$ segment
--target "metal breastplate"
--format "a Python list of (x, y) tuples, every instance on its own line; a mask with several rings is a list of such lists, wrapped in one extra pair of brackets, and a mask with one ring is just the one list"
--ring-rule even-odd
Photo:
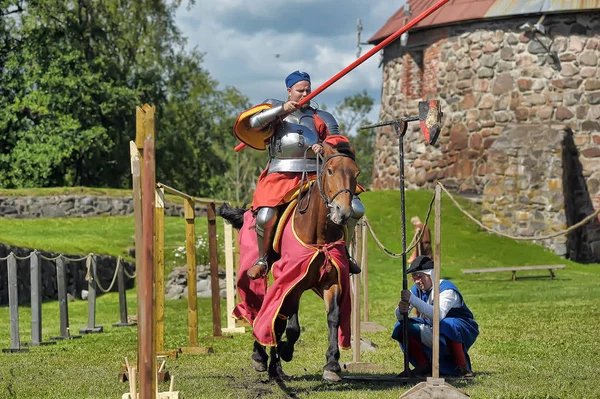
[(306, 110), (297, 110), (275, 126), (275, 132), (271, 139), (270, 148), (269, 148), (271, 160), (270, 161), (269, 173), (276, 172), (316, 172), (316, 156), (311, 150), (306, 150), (314, 144), (318, 143), (319, 139), (314, 122), (313, 112), (310, 108)]

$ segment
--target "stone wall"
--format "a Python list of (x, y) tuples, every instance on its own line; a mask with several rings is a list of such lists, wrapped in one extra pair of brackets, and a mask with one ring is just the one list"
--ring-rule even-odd
[[(597, 147), (600, 142), (600, 13), (548, 15), (544, 22), (553, 40), (551, 48), (556, 51), (560, 62), (560, 71), (540, 45), (517, 28), (525, 22), (535, 22), (536, 17), (468, 23), (410, 33), (408, 47), (402, 48), (398, 39), (384, 50), (384, 61), (381, 121), (417, 114), (417, 102), (422, 99), (441, 99), (446, 123), (438, 143), (435, 147), (425, 145), (418, 124), (411, 124), (406, 137), (406, 181), (408, 189), (431, 188), (436, 179), (460, 192), (482, 193), (486, 182), (488, 149), (507, 127), (513, 127), (521, 123), (568, 126), (575, 132), (574, 140), (582, 156), (582, 164), (595, 207), (600, 206), (600, 151)], [(377, 147), (372, 189), (398, 188), (397, 141), (391, 128), (387, 127), (378, 131), (376, 142)], [(419, 73), (415, 73), (421, 57), (425, 60)], [(550, 44), (550, 39), (542, 37), (542, 42)]]
[[(537, 125), (520, 126), (502, 134), (488, 150), (487, 174), (488, 182), (484, 188), (482, 206), (482, 222), (489, 227), (509, 234), (521, 236), (548, 235), (566, 228), (565, 205), (562, 181), (562, 148), (564, 132)], [(567, 237), (561, 236), (544, 243), (547, 247), (551, 248), (558, 254), (565, 256)]]
[[(188, 293), (187, 276), (187, 268), (185, 266), (176, 268), (169, 274), (165, 288), (165, 297), (171, 299), (176, 299), (187, 298)], [(196, 272), (196, 289), (197, 297), (205, 298), (212, 297), (212, 290), (210, 270), (210, 265), (197, 265)], [(226, 299), (227, 295), (226, 288), (226, 274), (225, 270), (219, 267), (218, 271), (219, 279), (219, 284), (220, 298)], [(232, 285), (236, 283), (235, 271), (232, 280)], [(233, 293), (236, 294), (236, 289)]]
[[(128, 215), (133, 214), (133, 197), (87, 196), (65, 195), (63, 196), (24, 196), (20, 197), (14, 196), (0, 197), (0, 217), (17, 218), (60, 217), (83, 217)], [(184, 216), (183, 205), (165, 202), (165, 216)], [(196, 216), (206, 216), (206, 207), (196, 204)]]
[[(544, 22), (549, 37), (537, 36), (557, 57), (550, 56), (531, 34), (520, 31), (519, 27), (526, 22), (537, 22), (537, 16), (463, 23), (409, 33), (408, 47), (401, 47), (398, 39), (385, 49), (380, 122), (418, 114), (418, 100), (440, 99), (445, 114), (443, 130), (436, 146), (427, 146), (417, 123), (410, 124), (405, 138), (406, 184), (408, 189), (433, 188), (436, 179), (455, 192), (484, 195), (484, 222), (498, 229), (524, 235), (548, 233), (574, 224), (600, 206), (600, 48), (600, 13), (548, 14)], [(397, 189), (399, 185), (398, 140), (389, 125), (377, 131), (372, 189)], [(574, 195), (564, 195), (563, 179), (573, 171), (568, 165), (578, 163), (581, 169), (577, 179), (581, 183)], [(562, 254), (572, 254), (573, 243), (549, 239), (544, 245)], [(572, 133), (571, 158), (565, 160), (562, 149), (565, 127)], [(587, 242), (577, 255), (595, 253), (593, 242)], [(568, 211), (582, 202), (590, 205), (585, 212)], [(595, 230), (579, 238), (595, 240)], [(537, 139), (531, 140), (520, 136), (532, 133)]]
[[(81, 290), (88, 290), (88, 284), (85, 279), (87, 271), (85, 260), (77, 262), (65, 262), (67, 278), (67, 293), (76, 298), (81, 299)], [(40, 259), (41, 270), (42, 300), (58, 300), (58, 291), (55, 262)], [(17, 260), (17, 280), (19, 304), (26, 305), (30, 303), (30, 260)], [(100, 285), (105, 288), (109, 287), (114, 275), (117, 258), (105, 255), (97, 255), (97, 275)], [(8, 305), (7, 261), (0, 261), (0, 306)], [(0, 243), (0, 258), (6, 257), (11, 251), (19, 257), (27, 257), (34, 250), (27, 248), (13, 247)], [(125, 269), (131, 276), (135, 270), (135, 264), (123, 261)], [(55, 258), (59, 254), (40, 250), (40, 254), (48, 258)], [(76, 259), (86, 255), (70, 254), (62, 254), (66, 257)], [(133, 280), (126, 279), (126, 289), (133, 288)], [(118, 291), (117, 283), (111, 291)], [(98, 289), (97, 294), (101, 296), (102, 292)]]

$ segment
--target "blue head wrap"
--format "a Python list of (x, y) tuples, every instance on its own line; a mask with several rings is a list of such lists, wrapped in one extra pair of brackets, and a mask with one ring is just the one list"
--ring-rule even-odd
[(301, 81), (306, 81), (310, 82), (310, 78), (309, 74), (305, 72), (301, 72), (297, 70), (286, 77), (285, 81), (286, 85), (286, 89), (291, 87), (295, 84)]

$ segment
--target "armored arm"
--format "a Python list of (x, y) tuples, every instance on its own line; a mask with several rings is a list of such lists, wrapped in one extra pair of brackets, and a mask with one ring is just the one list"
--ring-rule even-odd
[(317, 114), (326, 124), (330, 134), (333, 135), (338, 135), (340, 134), (339, 129), (339, 125), (337, 121), (333, 115), (328, 112), (321, 110), (317, 110), (316, 112)]
[(249, 123), (252, 128), (262, 128), (272, 122), (285, 113), (283, 109), (283, 105), (284, 103), (278, 100), (268, 99), (264, 103), (273, 105), (273, 107), (259, 112), (253, 115), (249, 119)]

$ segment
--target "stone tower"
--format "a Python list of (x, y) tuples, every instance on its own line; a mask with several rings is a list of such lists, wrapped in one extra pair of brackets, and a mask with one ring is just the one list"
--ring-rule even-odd
[[(416, 114), (418, 100), (440, 98), (445, 115), (444, 128), (436, 146), (426, 146), (416, 125), (406, 134), (406, 182), (409, 189), (432, 188), (436, 179), (455, 192), (479, 195), (482, 200), (482, 222), (493, 228), (516, 235), (547, 235), (573, 225), (600, 207), (600, 22), (600, 1), (585, 2), (592, 10), (584, 10), (569, 2), (530, 1), (513, 3), (487, 0), (450, 3), (416, 25), (403, 40), (398, 39), (384, 49), (383, 80), (380, 121)], [(600, 261), (600, 240), (597, 221), (570, 235), (546, 240), (542, 244), (559, 254), (581, 262)], [(398, 188), (397, 141), (391, 129), (381, 128), (377, 133), (372, 190)], [(380, 42), (435, 2), (431, 0), (409, 0), (369, 41), (373, 44)]]

